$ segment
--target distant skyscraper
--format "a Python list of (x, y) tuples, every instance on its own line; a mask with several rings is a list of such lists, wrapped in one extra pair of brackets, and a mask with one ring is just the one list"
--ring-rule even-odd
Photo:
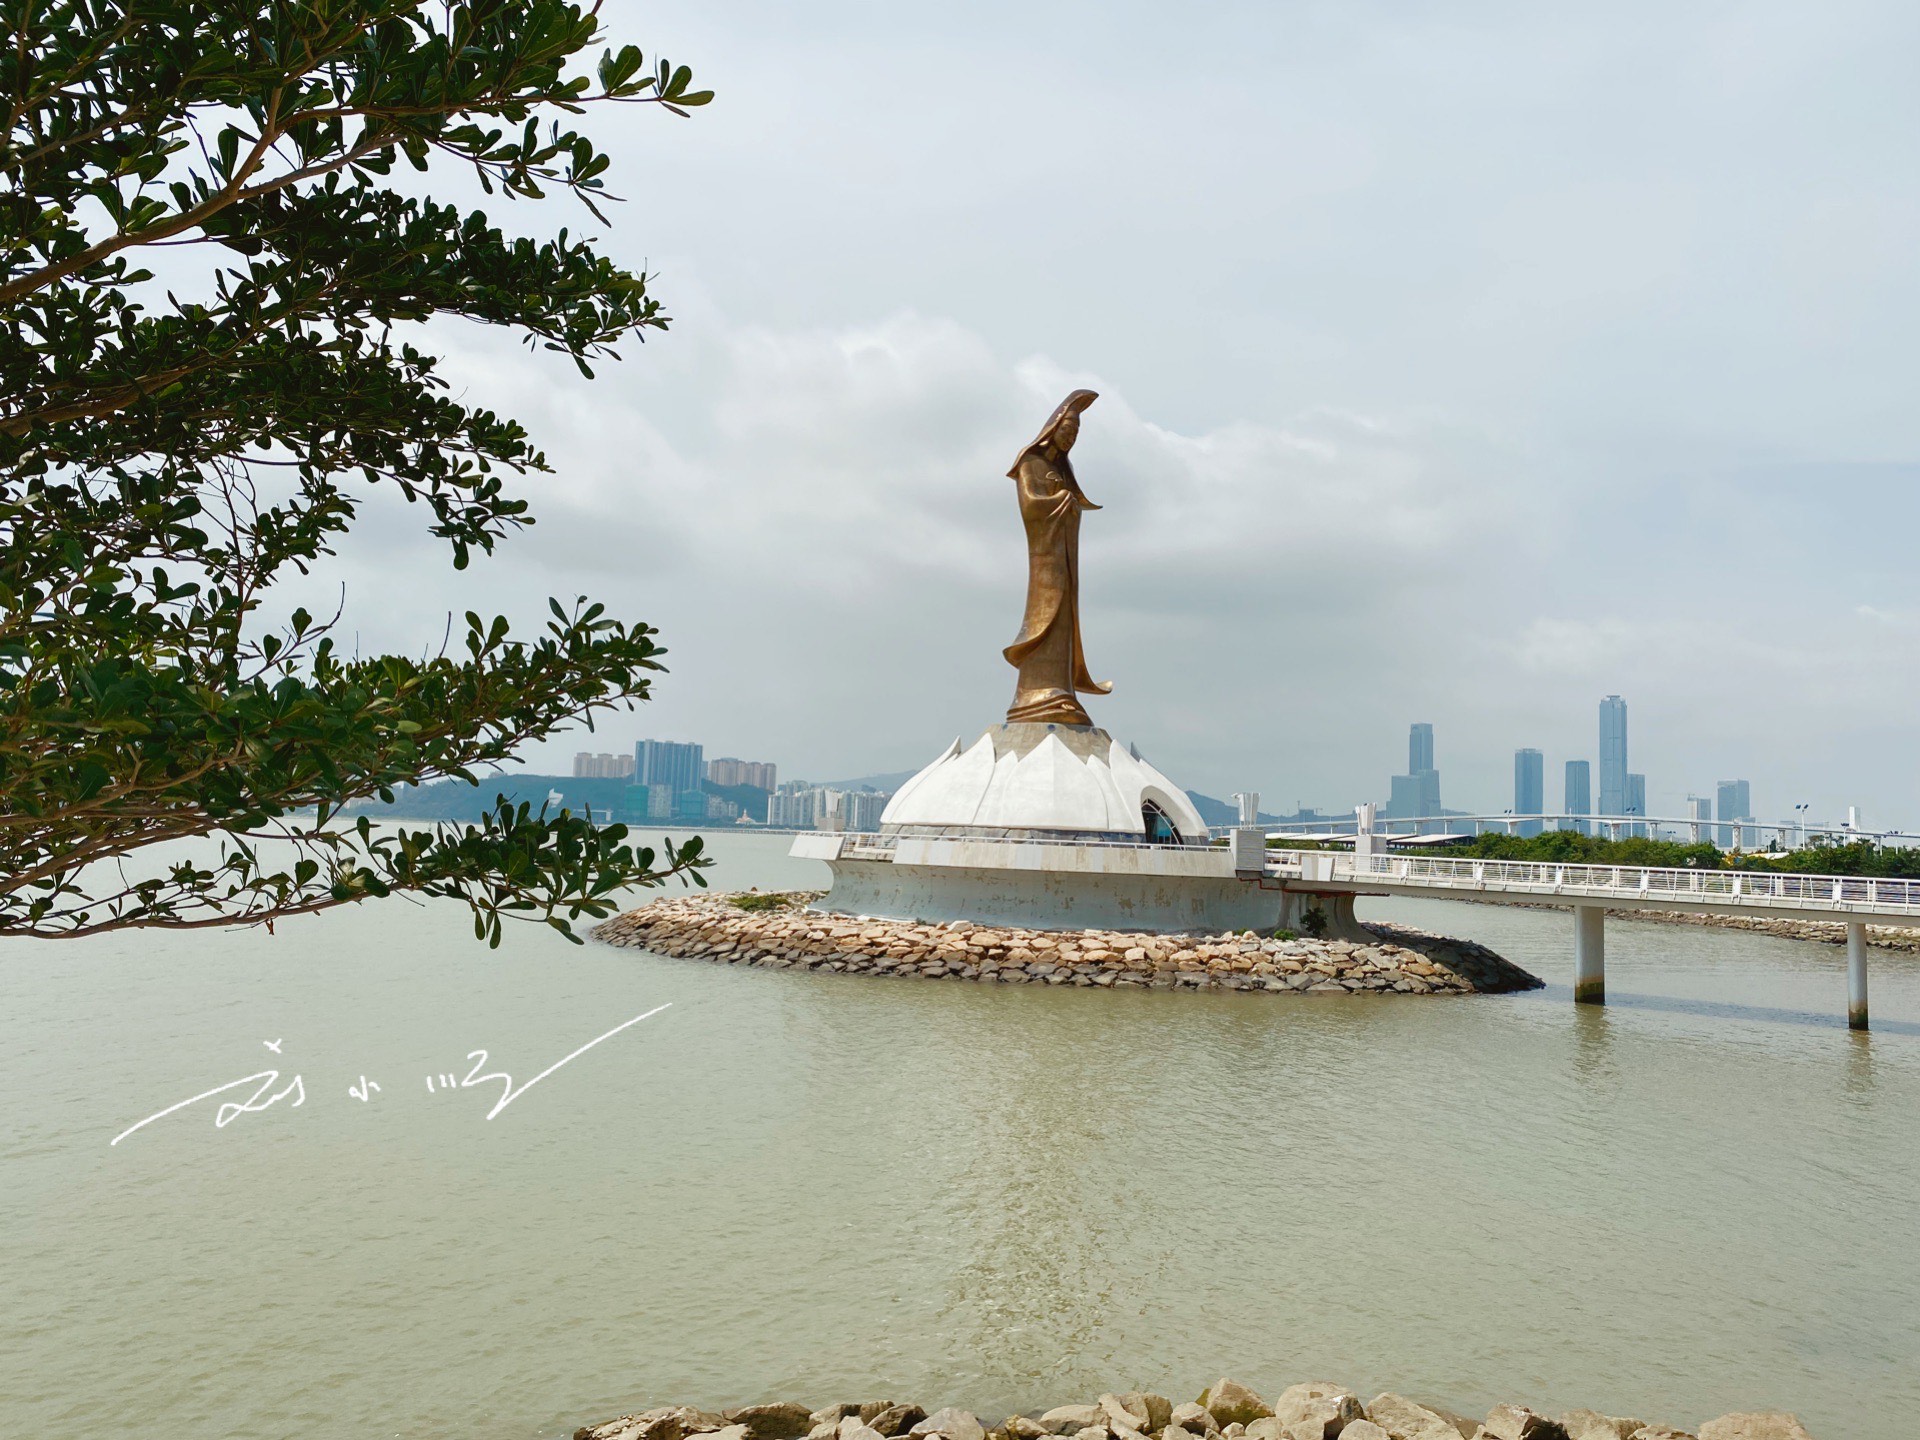
[(666, 785), (675, 797), (691, 791), (700, 791), (704, 775), (703, 748), (700, 744), (650, 740), (643, 740), (636, 745), (634, 783), (644, 786)]
[[(1585, 760), (1566, 761), (1563, 797), (1563, 812), (1572, 815), (1590, 815), (1592, 811), (1591, 771), (1589, 762)], [(1588, 833), (1589, 828), (1584, 822), (1574, 821), (1573, 828), (1581, 833)]]
[[(1626, 801), (1624, 813), (1636, 816), (1647, 815), (1646, 780), (1643, 774), (1629, 773), (1626, 778)], [(1645, 823), (1637, 823), (1628, 827), (1628, 834), (1644, 837), (1651, 833)]]
[(1752, 817), (1749, 782), (1745, 780), (1723, 780), (1718, 782), (1716, 789), (1717, 820), (1721, 821), (1718, 840), (1723, 847), (1731, 847), (1739, 843), (1740, 839), (1733, 827), (1725, 822), (1749, 821)]
[[(1544, 810), (1543, 755), (1538, 749), (1522, 748), (1514, 753), (1514, 796), (1513, 811), (1516, 816), (1539, 816)], [(1539, 835), (1543, 827), (1538, 819), (1522, 822), (1518, 828), (1520, 834), (1527, 836)]]
[(1689, 795), (1687, 799), (1688, 813), (1692, 822), (1690, 839), (1693, 843), (1710, 842), (1714, 838), (1710, 823), (1713, 818), (1713, 799), (1709, 797)]
[(1407, 775), (1392, 777), (1389, 801), (1383, 818), (1421, 818), (1441, 815), (1442, 811), (1438, 774), (1434, 766), (1433, 726), (1426, 722), (1416, 722), (1410, 727), (1409, 748), (1410, 770)]
[(1412, 778), (1417, 782), (1419, 801), (1419, 814), (1424, 817), (1439, 816), (1442, 812), (1438, 771), (1433, 769), (1427, 769), (1416, 773)]
[(1599, 743), (1598, 810), (1602, 815), (1619, 816), (1626, 812), (1628, 805), (1628, 752), (1627, 707), (1621, 696), (1609, 695), (1599, 705)]

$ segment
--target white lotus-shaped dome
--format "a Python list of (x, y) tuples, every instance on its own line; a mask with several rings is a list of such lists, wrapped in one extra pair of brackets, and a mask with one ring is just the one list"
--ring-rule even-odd
[(989, 729), (964, 750), (957, 738), (941, 756), (901, 787), (881, 815), (882, 830), (1008, 833), (1061, 832), (1085, 837), (1152, 839), (1151, 812), (1157, 810), (1185, 841), (1204, 840), (1208, 829), (1184, 792), (1136, 753), (1097, 728), (1046, 724), (1006, 724)]

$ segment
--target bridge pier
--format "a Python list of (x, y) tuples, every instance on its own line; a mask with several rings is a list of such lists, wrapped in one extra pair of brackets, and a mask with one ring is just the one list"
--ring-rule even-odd
[(1575, 968), (1574, 997), (1576, 1003), (1601, 1005), (1605, 1003), (1604, 931), (1604, 907), (1599, 905), (1577, 905), (1573, 907)]
[(1866, 923), (1849, 921), (1847, 925), (1848, 1023), (1850, 1029), (1864, 1031), (1869, 1029)]

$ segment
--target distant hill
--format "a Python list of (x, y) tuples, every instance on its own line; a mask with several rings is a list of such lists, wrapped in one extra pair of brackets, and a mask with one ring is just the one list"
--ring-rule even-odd
[(710, 781), (703, 781), (702, 785), (706, 792), (733, 803), (740, 808), (741, 813), (758, 823), (764, 823), (767, 817), (770, 792), (762, 788), (748, 785), (728, 786), (717, 785)]
[[(558, 806), (613, 821), (646, 824), (645, 795), (623, 778), (582, 777), (517, 773), (482, 776), (477, 787), (458, 780), (437, 781), (424, 786), (397, 788), (392, 806), (373, 801), (351, 806), (348, 813), (398, 819), (472, 822), (493, 807), (496, 796), (503, 795), (515, 804), (526, 803), (537, 810), (556, 791), (561, 798)], [(757, 823), (766, 820), (768, 791), (752, 786), (724, 787), (702, 782), (704, 791), (732, 801)], [(731, 821), (710, 821), (708, 825), (729, 825)]]
[(1205, 823), (1210, 827), (1230, 825), (1238, 820), (1238, 809), (1236, 805), (1188, 789), (1186, 794)]
[[(1239, 810), (1236, 804), (1189, 790), (1188, 797), (1209, 827), (1231, 826), (1238, 822)], [(1259, 812), (1257, 816), (1257, 823), (1278, 823), (1294, 817), (1285, 817)]]
[(910, 770), (864, 776), (853, 779), (811, 782), (806, 783), (820, 787), (839, 790), (854, 790), (869, 789), (884, 793), (893, 793), (918, 771)]
[(537, 810), (555, 790), (562, 794), (562, 807), (619, 820), (627, 818), (629, 784), (623, 779), (524, 774), (482, 775), (477, 787), (458, 780), (443, 780), (424, 785), (397, 788), (392, 806), (373, 801), (350, 806), (349, 813), (400, 819), (473, 822), (493, 807), (496, 796), (503, 795), (515, 805), (525, 802)]

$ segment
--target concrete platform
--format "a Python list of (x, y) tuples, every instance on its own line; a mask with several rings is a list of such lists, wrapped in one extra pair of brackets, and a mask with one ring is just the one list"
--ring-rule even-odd
[(1365, 935), (1353, 918), (1352, 898), (1284, 884), (1256, 871), (1238, 871), (1233, 849), (1199, 845), (1150, 845), (965, 837), (809, 834), (796, 837), (790, 854), (825, 861), (833, 874), (832, 888), (814, 907), (831, 914), (941, 923), (960, 920), (1046, 931), (1113, 929), (1158, 933), (1294, 930), (1334, 938), (1361, 938)]

